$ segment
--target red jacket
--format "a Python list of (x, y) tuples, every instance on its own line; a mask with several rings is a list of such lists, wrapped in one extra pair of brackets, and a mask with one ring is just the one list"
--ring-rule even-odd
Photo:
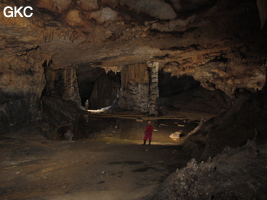
[(152, 125), (147, 125), (145, 130), (145, 134), (152, 134), (153, 129), (154, 129)]

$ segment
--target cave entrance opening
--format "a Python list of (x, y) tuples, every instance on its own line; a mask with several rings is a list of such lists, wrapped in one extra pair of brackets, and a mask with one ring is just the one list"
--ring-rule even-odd
[(167, 73), (163, 71), (159, 71), (159, 89), (158, 110), (160, 114), (179, 113), (197, 113), (201, 115), (203, 112), (203, 116), (208, 113), (215, 116), (218, 115), (230, 107), (230, 98), (222, 91), (217, 89), (209, 90), (201, 86), (200, 82), (194, 79), (194, 77), (185, 75), (179, 77), (170, 75), (172, 73)]
[(86, 66), (87, 67), (81, 67), (76, 70), (77, 76), (79, 90), (79, 94), (81, 99), (81, 105), (85, 107), (85, 101), (89, 99), (89, 109), (93, 110), (102, 108), (110, 106), (116, 101), (120, 87), (121, 78), (120, 74), (112, 71), (106, 72), (103, 68)]
[(196, 81), (192, 76), (188, 76), (184, 75), (180, 77), (170, 75), (172, 74), (161, 71), (159, 71), (159, 97), (161, 98), (173, 96), (177, 95), (181, 93), (189, 90), (194, 89), (200, 86), (200, 82)]

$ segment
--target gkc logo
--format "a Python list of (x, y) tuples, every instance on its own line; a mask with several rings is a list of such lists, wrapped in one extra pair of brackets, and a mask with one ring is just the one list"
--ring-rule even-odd
[[(30, 12), (34, 10), (33, 9), (31, 6), (22, 7), (24, 6), (22, 6), (18, 8), (15, 6), (14, 8), (10, 6), (6, 6), (3, 11), (4, 16), (8, 18), (11, 17), (17, 17), (17, 16), (29, 18), (32, 17), (33, 13), (34, 12)], [(29, 11), (26, 10), (31, 10)]]

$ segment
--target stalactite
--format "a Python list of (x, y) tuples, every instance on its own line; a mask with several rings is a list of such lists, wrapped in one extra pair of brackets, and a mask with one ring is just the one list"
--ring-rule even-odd
[(127, 89), (128, 88), (128, 84), (132, 82), (136, 82), (141, 84), (148, 83), (149, 81), (148, 76), (147, 67), (145, 63), (141, 63), (139, 64), (135, 64), (130, 66), (126, 66), (122, 67), (121, 72), (122, 80), (122, 87), (123, 89)]

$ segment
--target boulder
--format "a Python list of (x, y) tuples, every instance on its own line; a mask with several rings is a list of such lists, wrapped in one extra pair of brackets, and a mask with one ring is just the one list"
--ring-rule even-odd
[(95, 11), (90, 14), (89, 19), (95, 19), (98, 24), (102, 24), (109, 21), (114, 21), (118, 20), (118, 16), (117, 12), (108, 7), (104, 7), (106, 8), (103, 8), (99, 10)]
[(40, 8), (44, 8), (51, 11), (56, 12), (62, 13), (65, 10), (69, 7), (72, 1), (73, 0), (38, 0), (34, 3)]
[(78, 10), (74, 9), (75, 10), (71, 10), (67, 13), (66, 17), (66, 21), (70, 26), (74, 26), (81, 25), (82, 20), (80, 16), (80, 14)]
[(78, 0), (77, 3), (81, 8), (83, 10), (89, 11), (96, 10), (99, 8), (97, 0)]

